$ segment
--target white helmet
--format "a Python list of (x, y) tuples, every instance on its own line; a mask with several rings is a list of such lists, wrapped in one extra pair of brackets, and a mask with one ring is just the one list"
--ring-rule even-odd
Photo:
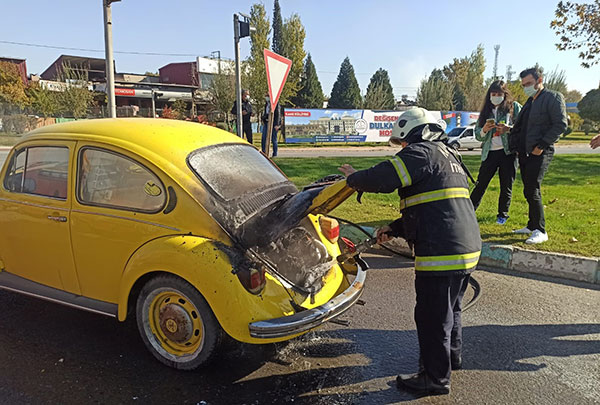
[(392, 134), (390, 138), (390, 142), (395, 143), (406, 140), (409, 134), (414, 128), (427, 124), (433, 124), (439, 126), (443, 133), (443, 129), (440, 120), (436, 120), (433, 115), (427, 109), (417, 107), (408, 110), (401, 114), (393, 125)]

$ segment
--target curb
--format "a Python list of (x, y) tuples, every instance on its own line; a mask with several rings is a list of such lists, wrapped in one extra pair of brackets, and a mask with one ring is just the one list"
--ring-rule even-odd
[[(525, 273), (531, 273), (596, 284), (600, 284), (600, 258), (596, 257), (592, 258), (551, 252), (535, 251), (507, 245), (500, 245), (483, 243), (479, 265), (485, 267), (502, 269)], [(392, 249), (408, 255), (413, 254), (404, 240), (398, 238), (386, 244)], [(372, 251), (385, 254), (385, 250), (378, 248)]]

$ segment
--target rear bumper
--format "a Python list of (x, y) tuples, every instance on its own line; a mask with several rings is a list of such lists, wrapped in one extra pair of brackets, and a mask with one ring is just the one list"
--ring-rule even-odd
[(250, 335), (255, 338), (270, 339), (296, 335), (316, 327), (340, 315), (350, 308), (359, 299), (362, 294), (366, 277), (366, 268), (359, 264), (357, 274), (351, 285), (342, 293), (336, 296), (326, 303), (318, 307), (300, 312), (293, 315), (262, 321), (253, 322), (249, 324)]

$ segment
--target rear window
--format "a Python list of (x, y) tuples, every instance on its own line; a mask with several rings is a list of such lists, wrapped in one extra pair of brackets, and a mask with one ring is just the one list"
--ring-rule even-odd
[(458, 127), (453, 129), (448, 133), (448, 137), (457, 137), (464, 131), (464, 127)]
[(253, 192), (282, 183), (289, 183), (288, 179), (282, 174), (276, 166), (256, 149), (248, 145), (238, 144), (227, 144), (202, 149), (192, 152), (188, 158), (189, 165), (202, 180), (218, 195), (225, 200), (231, 200), (249, 192)]

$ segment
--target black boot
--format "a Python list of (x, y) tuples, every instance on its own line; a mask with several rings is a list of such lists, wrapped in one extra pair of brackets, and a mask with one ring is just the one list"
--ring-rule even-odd
[(431, 394), (438, 395), (449, 394), (450, 390), (450, 383), (442, 384), (435, 383), (424, 371), (422, 371), (416, 374), (400, 375), (396, 379), (398, 388), (403, 389), (408, 389), (418, 394), (424, 395), (425, 394)]
[(451, 354), (451, 369), (454, 370), (458, 370), (462, 369), (462, 356), (460, 355), (456, 356)]

